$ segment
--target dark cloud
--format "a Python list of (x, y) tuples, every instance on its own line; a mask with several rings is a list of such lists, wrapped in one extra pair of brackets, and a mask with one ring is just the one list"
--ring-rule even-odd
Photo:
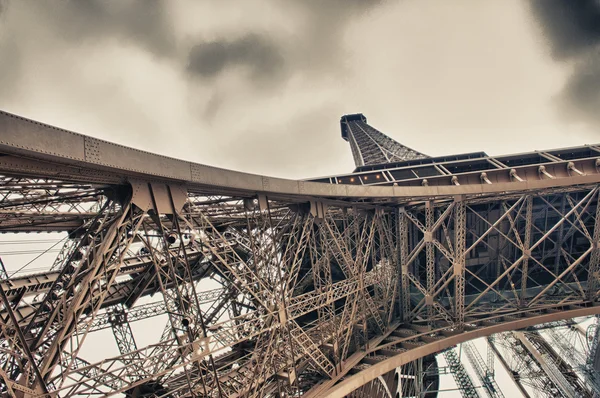
[(74, 45), (85, 45), (91, 42), (114, 39), (122, 40), (140, 46), (158, 56), (164, 56), (172, 54), (175, 48), (175, 38), (173, 28), (173, 24), (168, 11), (168, 3), (161, 0), (49, 0), (41, 2), (30, 3), (33, 7), (33, 11), (45, 16), (50, 26), (65, 40)]
[[(330, 0), (326, 1), (318, 0), (307, 0), (303, 1), (287, 0), (288, 5), (304, 11), (307, 13), (314, 27), (318, 27), (318, 30), (338, 31), (343, 28), (350, 18), (362, 15), (372, 9), (383, 4), (384, 0)], [(308, 31), (305, 33), (310, 34), (315, 32)], [(314, 45), (319, 45), (319, 42), (315, 42)]]
[(600, 0), (531, 0), (531, 8), (535, 18), (541, 26), (543, 34), (555, 59), (572, 64), (573, 72), (567, 81), (561, 93), (560, 103), (562, 113), (569, 119), (600, 126)]
[(307, 0), (303, 1), (287, 0), (288, 5), (302, 9), (309, 13), (315, 24), (320, 24), (322, 29), (337, 30), (344, 26), (348, 19), (352, 17), (358, 16), (378, 6), (384, 4), (384, 0), (330, 0), (326, 1), (318, 0)]
[[(414, 147), (433, 154), (431, 137), (453, 137), (451, 146), (440, 138), (438, 151), (461, 151), (465, 141), (476, 143), (466, 132), (457, 139), (454, 131), (485, 129), (531, 131), (523, 140), (507, 140), (503, 150), (515, 151), (513, 141), (526, 146), (540, 141), (534, 130), (538, 125), (556, 132), (563, 127), (554, 119), (547, 100), (562, 70), (539, 55), (539, 41), (530, 37), (521, 0), (486, 2), (473, 6), (469, 0), (460, 0), (441, 8), (436, 0), (409, 1), (347, 0), (262, 0), (232, 1), (162, 0), (0, 0), (5, 7), (0, 20), (0, 108), (124, 144), (216, 165), (291, 176), (332, 173), (340, 158), (348, 162), (336, 170), (343, 171), (353, 163), (346, 143), (339, 138), (339, 115), (350, 112), (364, 112), (372, 122), (401, 141), (410, 136)], [(565, 101), (575, 105), (578, 98), (593, 107), (593, 94), (582, 92), (593, 85), (574, 78), (565, 87)], [(568, 58), (568, 67), (585, 65), (583, 57)], [(339, 151), (329, 158), (332, 147)], [(302, 170), (307, 161), (312, 167)]]
[(277, 42), (261, 34), (249, 33), (237, 39), (224, 38), (217, 40), (197, 43), (190, 51), (188, 59), (188, 71), (204, 78), (213, 78), (227, 70), (238, 67), (246, 68), (250, 73), (249, 77), (252, 82), (263, 84), (268, 83), (270, 87), (282, 84), (296, 72), (315, 74), (338, 74), (344, 59), (340, 54), (344, 51), (343, 34), (350, 21), (382, 3), (382, 0), (337, 0), (321, 1), (317, 0), (295, 1), (288, 0), (284, 2), (273, 2), (279, 7), (283, 7), (287, 14), (304, 21), (303, 28), (292, 37), (279, 37)]
[[(36, 65), (59, 63), (61, 58), (66, 60), (71, 58), (67, 49), (78, 49), (91, 54), (97, 53), (104, 44), (109, 46), (114, 44), (135, 47), (155, 56), (176, 58), (176, 45), (174, 24), (168, 8), (169, 3), (162, 0), (57, 0), (38, 1), (0, 0), (0, 25), (3, 29), (0, 33), (0, 83), (5, 92), (4, 96), (15, 96), (20, 86), (19, 80), (28, 80), (23, 75), (26, 61), (35, 69)], [(50, 75), (52, 68), (37, 68), (36, 76)], [(54, 72), (54, 79), (63, 79), (63, 76)], [(61, 69), (67, 74), (68, 66)], [(30, 33), (35, 39), (28, 39)], [(53, 51), (57, 56), (49, 56)]]
[(339, 66), (342, 59), (344, 50), (343, 35), (350, 22), (368, 12), (385, 3), (383, 0), (331, 0), (327, 1), (313, 0), (298, 1), (292, 0), (287, 0), (284, 4), (291, 9), (294, 14), (298, 13), (304, 16), (306, 24), (303, 30), (303, 36), (295, 45), (299, 48), (302, 55), (298, 60), (298, 64), (303, 65), (318, 73), (339, 72)]
[(560, 59), (568, 58), (589, 50), (600, 43), (600, 1), (596, 0), (532, 0), (532, 9), (536, 18), (541, 24), (545, 36), (551, 47), (553, 55)]
[(600, 55), (591, 55), (576, 65), (576, 72), (571, 75), (564, 88), (562, 94), (562, 99), (566, 117), (576, 120), (580, 120), (595, 125), (600, 125)]
[(279, 48), (268, 38), (255, 34), (249, 34), (237, 39), (229, 40), (224, 39), (196, 44), (190, 51), (187, 68), (190, 73), (206, 78), (214, 78), (224, 71), (236, 67), (243, 67), (249, 70), (252, 78), (262, 79), (275, 78), (281, 74), (285, 65)]

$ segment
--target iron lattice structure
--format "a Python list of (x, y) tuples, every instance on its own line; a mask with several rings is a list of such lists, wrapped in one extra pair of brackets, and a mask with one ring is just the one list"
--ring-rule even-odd
[(357, 167), (368, 165), (377, 165), (408, 160), (428, 158), (428, 156), (414, 150), (401, 144), (369, 125), (365, 116), (361, 114), (344, 115), (340, 121), (341, 129), (343, 138), (350, 143), (351, 149), (356, 166)]
[[(197, 397), (310, 397), (406, 393), (410, 395), (435, 396), (437, 366), (432, 355), (473, 339), (582, 316), (600, 314), (598, 295), (600, 223), (599, 184), (600, 150), (593, 146), (494, 158), (481, 153), (435, 158), (416, 158), (358, 170), (353, 174), (308, 181), (293, 181), (230, 171), (138, 151), (0, 112), (0, 232), (13, 233), (49, 231), (64, 233), (64, 245), (46, 271), (28, 274), (8, 272), (0, 284), (0, 343), (2, 394), (15, 397), (41, 397), (103, 395)], [(119, 354), (96, 361), (86, 359), (81, 348), (101, 330), (113, 332)], [(152, 344), (138, 344), (130, 324), (154, 317), (165, 324), (162, 334)], [(551, 355), (538, 343), (511, 333), (508, 348), (530, 345), (542, 355)]]

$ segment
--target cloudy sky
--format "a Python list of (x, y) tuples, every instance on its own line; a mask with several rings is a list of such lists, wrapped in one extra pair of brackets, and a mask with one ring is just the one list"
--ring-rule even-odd
[[(0, 0), (0, 109), (124, 145), (207, 164), (275, 176), (298, 178), (348, 172), (355, 168), (348, 145), (339, 136), (339, 117), (346, 113), (364, 112), (371, 124), (406, 145), (433, 156), (483, 150), (492, 155), (600, 142), (600, 4), (599, 0), (299, 0), (146, 0)], [(146, 333), (137, 334), (140, 346), (155, 340), (143, 341)]]
[(600, 36), (600, 8), (597, 1), (537, 0), (401, 0), (286, 0), (202, 1), (0, 0), (0, 109), (121, 144), (212, 165), (289, 178), (299, 178), (351, 171), (354, 167), (349, 148), (339, 135), (339, 117), (345, 113), (363, 112), (372, 125), (405, 144), (432, 155), (482, 150), (498, 154), (600, 142), (600, 93), (600, 63), (598, 59)]

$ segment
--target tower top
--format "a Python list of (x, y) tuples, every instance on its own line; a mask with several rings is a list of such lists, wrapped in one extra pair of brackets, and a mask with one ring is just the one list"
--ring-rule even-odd
[(342, 137), (344, 140), (348, 141), (348, 124), (346, 123), (353, 121), (361, 121), (365, 123), (367, 123), (367, 118), (361, 113), (357, 113), (355, 114), (351, 114), (343, 115), (340, 120), (340, 125), (341, 129)]
[(401, 144), (367, 124), (367, 118), (361, 113), (351, 114), (343, 115), (340, 120), (341, 134), (342, 138), (350, 143), (351, 148), (356, 167), (367, 165), (372, 165), (426, 158), (430, 157)]

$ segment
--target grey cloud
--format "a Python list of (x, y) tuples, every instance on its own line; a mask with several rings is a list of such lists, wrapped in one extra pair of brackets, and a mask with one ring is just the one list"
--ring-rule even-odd
[(191, 73), (206, 78), (214, 78), (227, 69), (241, 66), (247, 68), (251, 73), (251, 77), (261, 79), (274, 78), (282, 72), (284, 67), (284, 60), (278, 47), (270, 40), (265, 37), (255, 34), (248, 34), (238, 39), (230, 40), (225, 39), (198, 43), (190, 50), (187, 69)]
[(218, 113), (223, 101), (223, 99), (219, 92), (214, 92), (204, 107), (202, 114), (203, 118), (206, 122), (210, 123), (214, 120)]
[(532, 0), (531, 4), (535, 17), (541, 24), (544, 34), (550, 45), (554, 56), (561, 59), (568, 58), (589, 50), (600, 43), (600, 2), (596, 0)]
[(324, 28), (332, 29), (336, 29), (345, 23), (348, 18), (359, 15), (384, 3), (384, 0), (330, 0), (326, 1), (318, 0), (309, 0), (301, 1), (287, 0), (288, 4), (310, 13), (315, 22), (322, 23)]
[[(323, 104), (303, 110), (295, 110), (285, 122), (273, 123), (257, 120), (255, 125), (248, 126), (241, 131), (227, 143), (228, 153), (232, 155), (233, 161), (232, 168), (243, 169), (248, 167), (248, 154), (255, 154), (259, 156), (252, 156), (252, 167), (257, 173), (270, 174), (285, 166), (286, 173), (293, 178), (307, 178), (315, 175), (347, 172), (352, 167), (350, 150), (346, 142), (342, 140), (339, 134), (339, 118), (331, 116), (340, 114), (340, 108), (338, 104), (332, 104)], [(340, 158), (348, 161), (340, 163)], [(328, 170), (323, 172), (314, 170)], [(273, 131), (277, 132), (274, 136)]]
[(566, 116), (572, 119), (578, 120), (595, 125), (600, 125), (600, 55), (591, 55), (576, 65), (576, 72), (571, 75), (563, 89), (562, 96), (563, 105), (566, 111)]
[(307, 26), (305, 30), (303, 43), (299, 43), (303, 50), (303, 58), (311, 67), (315, 67), (319, 72), (323, 72), (323, 68), (335, 71), (338, 65), (336, 61), (342, 51), (343, 45), (342, 41), (344, 30), (352, 20), (383, 4), (383, 0), (331, 0), (327, 1), (313, 0), (299, 1), (287, 0), (287, 6), (303, 13), (307, 21)]
[(12, 38), (0, 41), (0, 61), (0, 91), (4, 91), (8, 95), (12, 94), (18, 83), (18, 79), (19, 75), (18, 72), (21, 67), (21, 52), (16, 41)]
[[(173, 23), (168, 7), (169, 3), (159, 0), (52, 0), (42, 1), (20, 0), (0, 0), (0, 28), (4, 28), (0, 35), (0, 83), (5, 92), (5, 96), (16, 96), (21, 86), (19, 81), (28, 79), (23, 74), (27, 63), (37, 65), (48, 63), (49, 55), (53, 52), (58, 55), (50, 63), (58, 62), (59, 57), (66, 59), (70, 57), (65, 48), (80, 49), (90, 53), (97, 53), (100, 44), (124, 43), (160, 57), (175, 57), (175, 35)], [(39, 68), (37, 75), (50, 73), (51, 68)]]
[(191, 50), (188, 57), (188, 71), (204, 78), (214, 78), (226, 70), (237, 67), (243, 67), (250, 71), (250, 78), (256, 85), (273, 87), (283, 83), (296, 72), (315, 74), (339, 74), (341, 55), (344, 46), (342, 35), (349, 22), (353, 19), (383, 2), (379, 0), (337, 0), (321, 1), (317, 0), (274, 2), (295, 19), (304, 19), (305, 25), (301, 32), (291, 38), (287, 37), (278, 38), (277, 42), (265, 36), (253, 32), (236, 39), (221, 38), (217, 40), (197, 43)]
[[(531, 142), (538, 142), (535, 127), (564, 130), (552, 115), (547, 100), (556, 77), (563, 72), (537, 53), (540, 40), (521, 40), (530, 32), (523, 13), (522, 0), (483, 3), (477, 7), (465, 0), (441, 8), (437, 1), (288, 0), (206, 1), (185, 0), (154, 2), (154, 9), (141, 0), (11, 0), (7, 5), (1, 17), (0, 52), (0, 106), (7, 110), (114, 141), (201, 162), (271, 174), (302, 176), (328, 174), (353, 168), (348, 146), (339, 136), (339, 115), (351, 112), (364, 112), (374, 124), (401, 141), (411, 136), (408, 144), (431, 154), (432, 137), (454, 137), (449, 141), (439, 140), (438, 151), (447, 152), (450, 144), (458, 151), (469, 141), (478, 150), (477, 140), (465, 133), (457, 138), (447, 131), (520, 128)], [(471, 43), (466, 38), (479, 35), (483, 24), (470, 24), (476, 18), (500, 22), (488, 32), (507, 42), (495, 50), (485, 35)], [(565, 101), (575, 105), (575, 98), (594, 97), (581, 88), (591, 87), (574, 79), (565, 86)], [(472, 83), (470, 70), (491, 72)], [(481, 106), (478, 118), (469, 112), (476, 104), (489, 102), (494, 106)], [(444, 37), (455, 28), (464, 33), (446, 42)], [(573, 65), (583, 65), (581, 57), (568, 58)], [(506, 141), (505, 150), (523, 150)], [(522, 91), (520, 102), (512, 100), (518, 89)], [(520, 110), (527, 109), (514, 117), (504, 117)], [(511, 87), (502, 92), (502, 81)], [(166, 146), (164, 137), (173, 137)], [(485, 87), (490, 80), (498, 84)]]
[(560, 100), (561, 110), (567, 118), (595, 125), (600, 125), (600, 66), (600, 2), (596, 0), (531, 0), (531, 6), (535, 18), (541, 26), (545, 38), (555, 59), (572, 64), (573, 71), (562, 90)]
[(8, 16), (8, 0), (0, 0), (0, 40), (0, 67), (0, 90), (9, 96), (14, 94), (18, 85), (19, 71), (21, 67), (21, 59), (22, 57), (21, 50), (18, 44), (16, 35), (12, 32), (4, 30), (3, 24)]
[(167, 3), (161, 0), (53, 0), (41, 2), (31, 2), (27, 4), (33, 6), (33, 10), (46, 16), (48, 22), (58, 33), (64, 39), (75, 45), (83, 45), (91, 41), (96, 41), (114, 38), (126, 41), (140, 46), (158, 56), (166, 56), (173, 53), (175, 46), (175, 40), (172, 22), (169, 16)]

